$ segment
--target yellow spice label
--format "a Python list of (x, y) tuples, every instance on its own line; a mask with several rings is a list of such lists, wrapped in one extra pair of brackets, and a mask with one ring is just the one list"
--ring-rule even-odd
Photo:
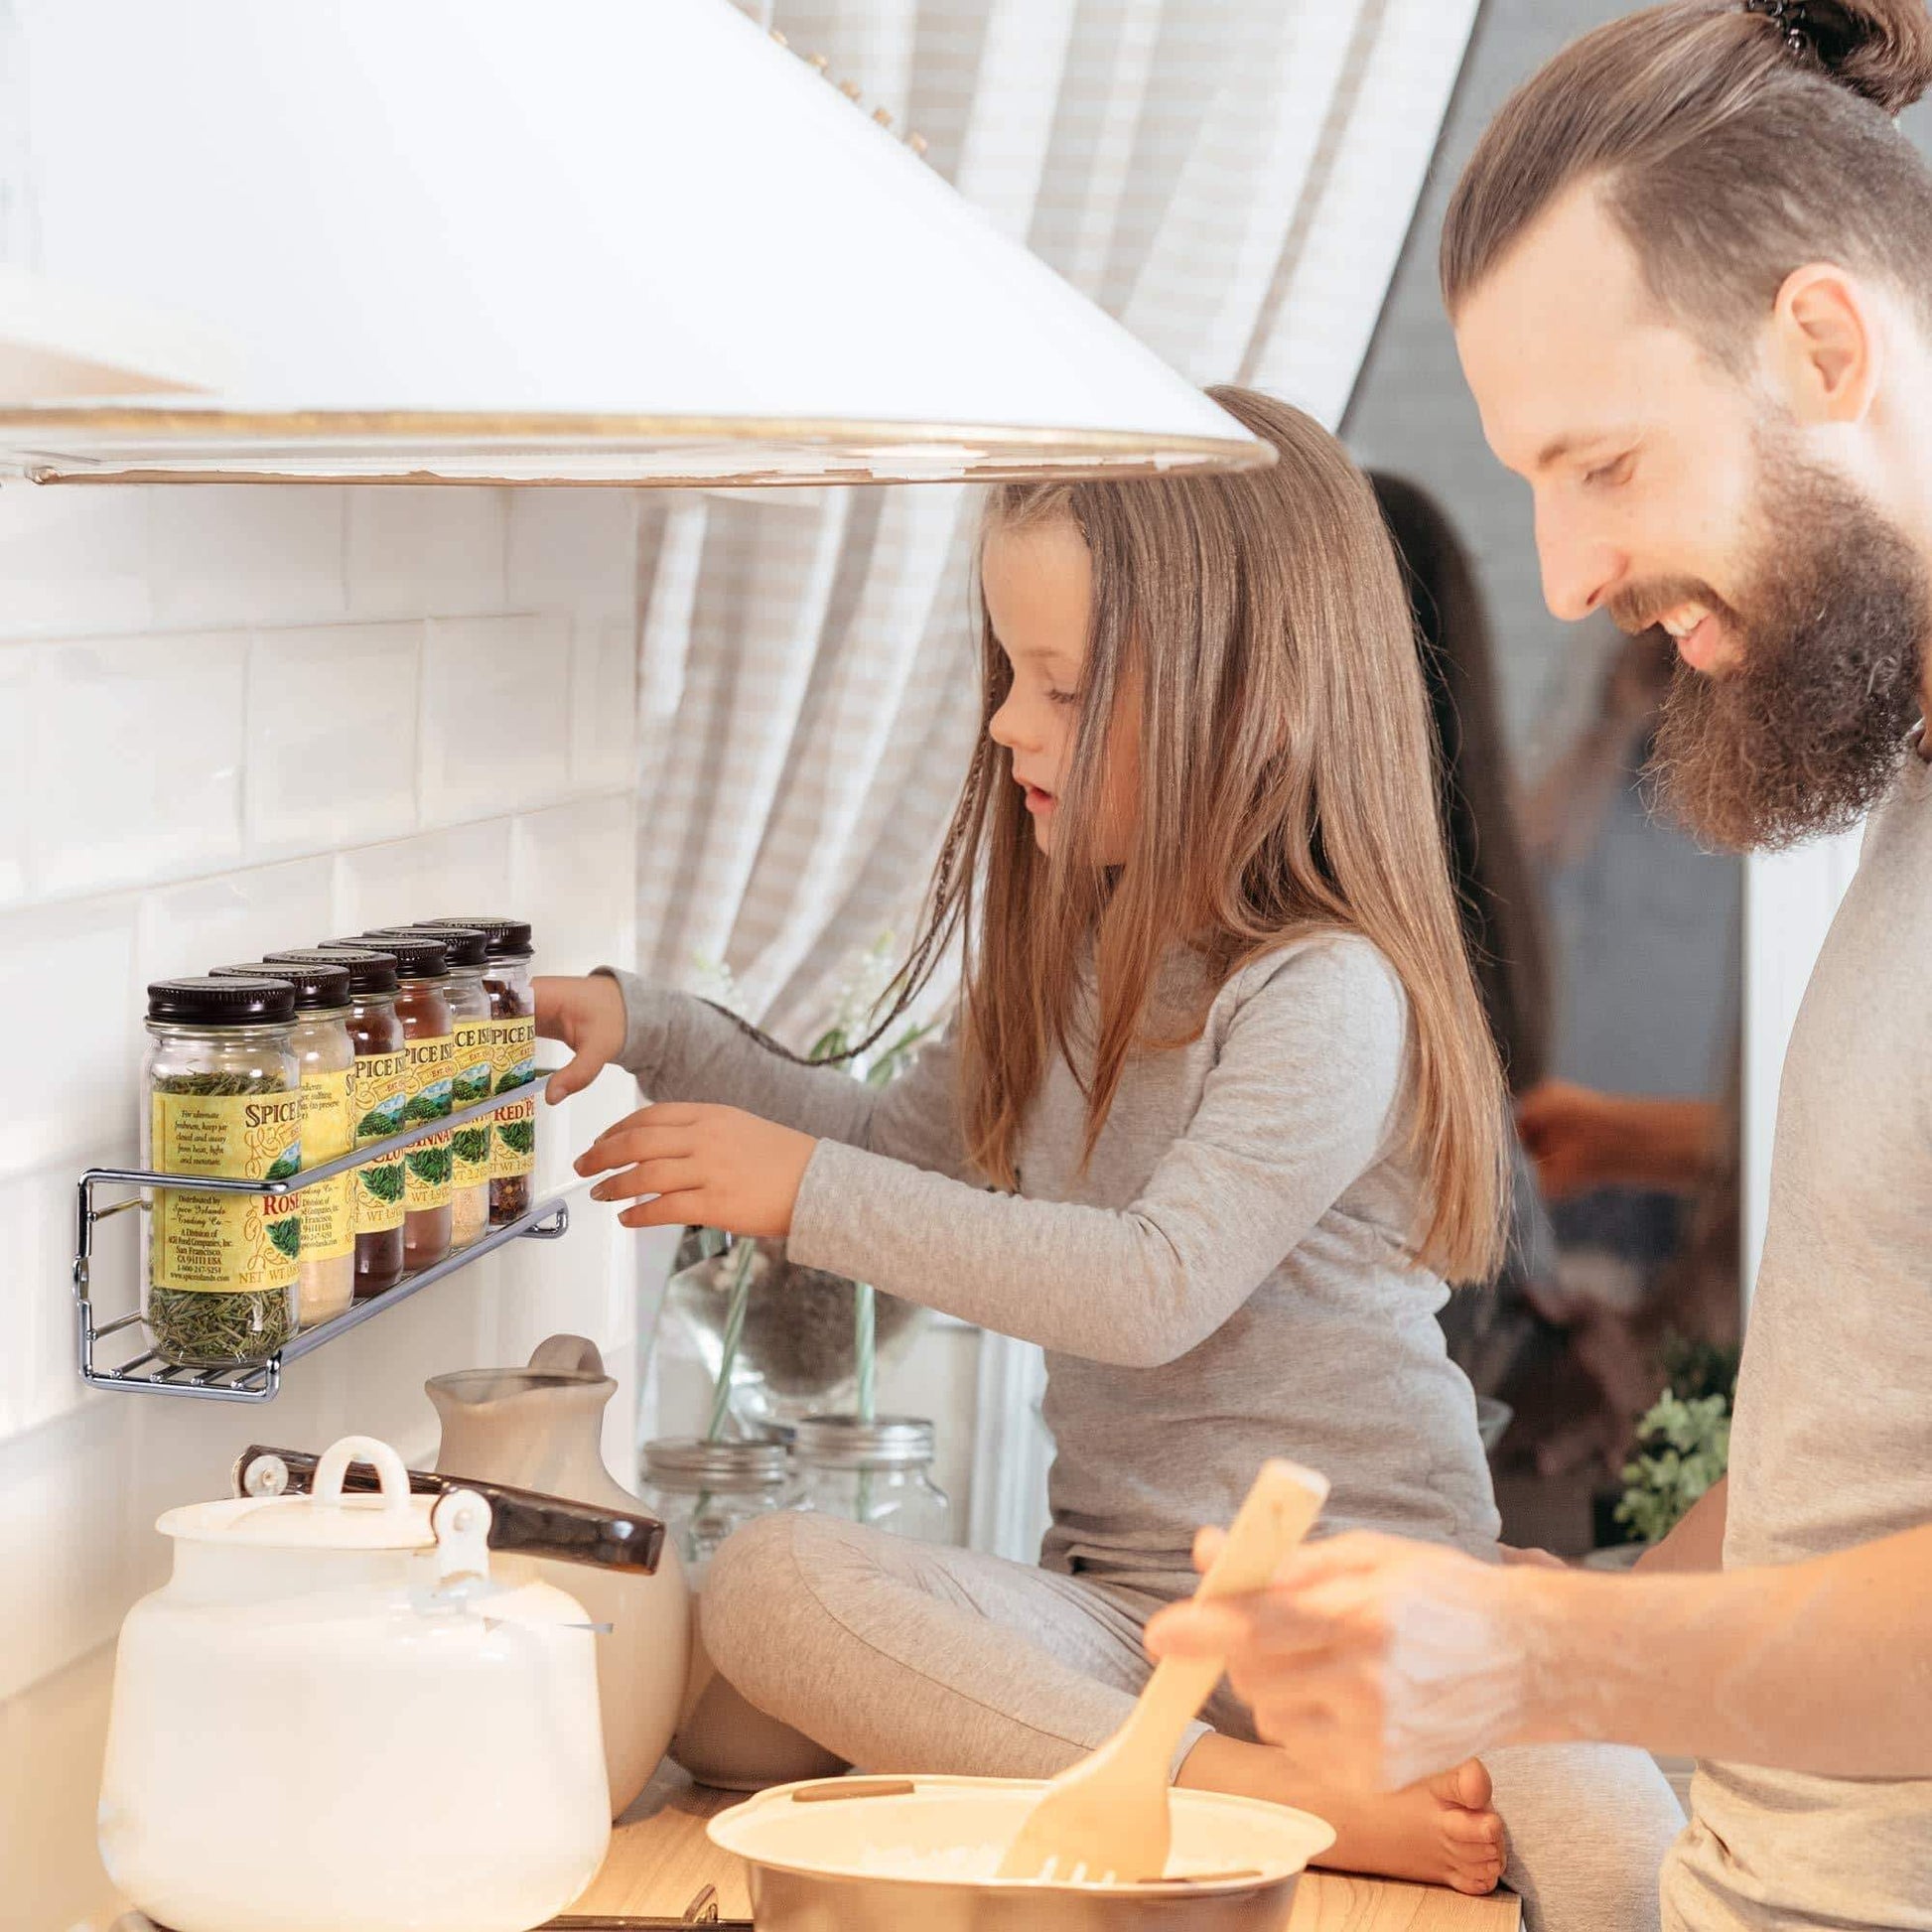
[[(295, 1194), (247, 1195), (156, 1188), (150, 1224), (150, 1279), (157, 1288), (206, 1292), (256, 1293), (286, 1289), (295, 1281), (301, 1245), (301, 1211)], [(240, 1095), (152, 1094), (151, 1145), (156, 1169), (168, 1173), (273, 1179), (292, 1177), (301, 1165), (301, 1095), (294, 1092)]]
[[(403, 1131), (409, 1092), (409, 1055), (406, 1048), (356, 1056), (352, 1088), (356, 1148), (360, 1148)], [(374, 1233), (400, 1228), (404, 1215), (404, 1167), (401, 1155), (353, 1171), (353, 1221), (355, 1233)]]
[[(492, 1179), (508, 1179), (530, 1174), (534, 1166), (536, 1102), (534, 1094), (498, 1111), (493, 1117), (489, 1172)], [(535, 1021), (533, 1015), (496, 1018), (487, 1023), (491, 1031), (496, 1093), (502, 1095), (535, 1082)]]
[[(304, 1070), (301, 1086), (302, 1117), (301, 1144), (305, 1167), (314, 1168), (349, 1152), (353, 1146), (355, 1119), (352, 1102), (352, 1074), (346, 1069), (336, 1071)], [(311, 1261), (340, 1257), (352, 1251), (354, 1230), (352, 1175), (345, 1173), (304, 1188), (300, 1195), (302, 1260)]]
[[(452, 1111), (455, 1051), (453, 1035), (421, 1036), (409, 1042), (409, 1095), (405, 1110), (405, 1127), (412, 1128), (448, 1118)], [(407, 1148), (402, 1157), (404, 1169), (404, 1207), (411, 1212), (443, 1208), (450, 1204), (453, 1157), (451, 1133), (447, 1129)]]
[[(494, 1088), (494, 1044), (486, 1018), (459, 1019), (453, 1031), (454, 1055), (453, 1104), (458, 1111), (489, 1098)], [(486, 1117), (456, 1128), (452, 1135), (453, 1185), (458, 1188), (483, 1184), (489, 1177), (491, 1127)]]

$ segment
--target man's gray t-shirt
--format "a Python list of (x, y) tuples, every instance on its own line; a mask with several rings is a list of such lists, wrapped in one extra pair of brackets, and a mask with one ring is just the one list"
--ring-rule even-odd
[[(1801, 1005), (1780, 1082), (1765, 1245), (1747, 1329), (1731, 1451), (1725, 1566), (1787, 1564), (1932, 1523), (1932, 769), (1914, 752), (1867, 828), (1859, 870), (1834, 921)], [(1932, 1928), (1932, 1779), (1849, 1779), (1704, 1762), (1693, 1785), (1693, 1819), (1666, 1864), (1663, 1889), (1666, 1932), (1797, 1932), (1797, 1928)]]

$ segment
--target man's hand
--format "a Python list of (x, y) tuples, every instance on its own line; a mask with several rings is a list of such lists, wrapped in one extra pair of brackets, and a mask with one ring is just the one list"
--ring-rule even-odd
[(560, 1041), (572, 1048), (573, 1058), (550, 1079), (545, 1092), (552, 1105), (589, 1086), (622, 1047), (627, 1028), (622, 994), (616, 981), (605, 975), (582, 977), (537, 976), (532, 983), (536, 1006), (536, 1033), (541, 1037)]
[(643, 1108), (611, 1127), (574, 1165), (579, 1174), (609, 1173), (591, 1192), (603, 1201), (656, 1195), (620, 1212), (624, 1226), (706, 1225), (736, 1234), (776, 1238), (788, 1235), (799, 1186), (817, 1144), (815, 1138), (734, 1108), (716, 1105), (667, 1103)]
[[(1434, 1545), (1357, 1531), (1310, 1546), (1287, 1561), (1268, 1589), (1249, 1596), (1172, 1605), (1151, 1620), (1146, 1637), (1151, 1656), (1226, 1657), (1231, 1684), (1253, 1711), (1259, 1734), (1283, 1747), (1302, 1771), (1359, 1787), (1396, 1789), (1523, 1734), (1532, 1664), (1515, 1609), (1522, 1593), (1544, 1582), (1535, 1568), (1506, 1570)], [(1219, 1533), (1204, 1533), (1195, 1553), (1197, 1567), (1210, 1560)]]
[(1553, 1202), (1607, 1185), (1644, 1186), (1679, 1192), (1693, 1191), (1706, 1177), (1723, 1129), (1718, 1110), (1711, 1102), (1602, 1093), (1554, 1078), (1541, 1083), (1522, 1098), (1515, 1111), (1519, 1135), (1536, 1168), (1539, 1187)]

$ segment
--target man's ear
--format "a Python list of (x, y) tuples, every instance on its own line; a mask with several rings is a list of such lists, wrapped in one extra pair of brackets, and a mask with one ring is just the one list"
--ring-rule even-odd
[(1769, 342), (1770, 373), (1799, 424), (1851, 423), (1863, 419), (1876, 392), (1883, 355), (1878, 320), (1865, 288), (1846, 270), (1825, 262), (1796, 268), (1784, 281), (1774, 303)]

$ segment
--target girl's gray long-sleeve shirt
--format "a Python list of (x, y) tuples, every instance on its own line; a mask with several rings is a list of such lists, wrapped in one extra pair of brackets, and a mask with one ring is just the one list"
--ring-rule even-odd
[(992, 1191), (969, 1172), (950, 1033), (885, 1090), (774, 1054), (718, 1009), (617, 972), (629, 1022), (621, 1060), (652, 1098), (732, 1104), (818, 1138), (797, 1198), (788, 1245), (791, 1258), (1043, 1346), (1049, 1373), (1044, 1412), (1055, 1448), (1045, 1564), (1170, 1596), (1191, 1588), (1190, 1542), (1196, 1526), (1229, 1521), (1264, 1457), (1283, 1453), (1324, 1471), (1332, 1486), (1323, 1529), (1375, 1527), (1492, 1552), (1498, 1525), (1468, 1383), (1449, 1360), (1436, 1314), (1449, 1291), (1410, 1251), (1419, 1190), (1406, 1161), (1406, 997), (1384, 956), (1361, 936), (1327, 931), (1288, 943), (1235, 975), (1214, 997), (1198, 1039), (1132, 1059), (1084, 1173), (1085, 1100), (1071, 1067), (1052, 1061), (1026, 1118), (1019, 1147), (1020, 1194)]

